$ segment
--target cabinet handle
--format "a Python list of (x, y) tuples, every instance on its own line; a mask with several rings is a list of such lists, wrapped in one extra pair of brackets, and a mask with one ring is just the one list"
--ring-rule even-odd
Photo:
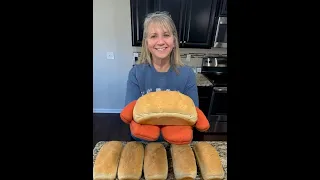
[(223, 92), (227, 92), (227, 87), (214, 87), (213, 89), (216, 91)]
[(182, 42), (183, 41), (180, 41), (180, 45)]
[(227, 17), (219, 17), (218, 22), (217, 29), (216, 27), (216, 32), (214, 40), (214, 47), (218, 47), (220, 43), (218, 42), (217, 41), (218, 35), (219, 37), (220, 29), (220, 24), (225, 25), (223, 24), (227, 24)]

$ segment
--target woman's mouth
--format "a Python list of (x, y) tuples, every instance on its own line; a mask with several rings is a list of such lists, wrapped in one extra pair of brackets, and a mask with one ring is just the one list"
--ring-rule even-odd
[(159, 51), (164, 51), (167, 47), (162, 47), (164, 48), (154, 48)]

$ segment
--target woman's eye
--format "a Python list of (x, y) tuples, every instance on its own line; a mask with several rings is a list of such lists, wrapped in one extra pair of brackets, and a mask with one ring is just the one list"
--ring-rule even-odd
[(155, 38), (157, 36), (154, 35), (152, 36), (151, 37), (151, 38)]
[(171, 36), (168, 34), (163, 35), (166, 37), (167, 37)]

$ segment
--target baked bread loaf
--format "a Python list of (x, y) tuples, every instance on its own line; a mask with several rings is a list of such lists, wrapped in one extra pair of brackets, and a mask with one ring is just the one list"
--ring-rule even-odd
[(162, 144), (156, 142), (152, 142), (147, 144), (145, 148), (144, 165), (144, 178), (147, 180), (166, 180), (168, 175), (168, 163), (166, 150)]
[(118, 179), (121, 180), (138, 180), (141, 178), (142, 174), (143, 163), (144, 155), (144, 148), (142, 143), (133, 141), (132, 142), (128, 142), (124, 147), (122, 151), (119, 163), (118, 170)]
[(193, 147), (198, 164), (201, 174), (202, 178), (205, 180), (222, 180), (224, 177), (224, 172), (219, 155), (217, 151), (211, 144), (204, 142), (197, 142)]
[(170, 150), (171, 152), (173, 167), (174, 175), (177, 180), (191, 180), (196, 178), (197, 173), (197, 169), (195, 157), (193, 152), (192, 149), (189, 144), (181, 145), (179, 145), (171, 144)]
[(119, 141), (109, 141), (104, 144), (101, 148), (97, 156), (94, 164), (93, 173), (93, 179), (96, 180), (113, 180), (116, 178), (118, 165), (120, 157), (121, 152), (123, 147), (122, 143)]
[(188, 96), (181, 93), (177, 91), (158, 91), (156, 92), (151, 92), (144, 95), (139, 98), (136, 102), (135, 106), (133, 110), (133, 117), (134, 121), (140, 124), (159, 125), (194, 125), (197, 120), (197, 113), (195, 105), (192, 99)]

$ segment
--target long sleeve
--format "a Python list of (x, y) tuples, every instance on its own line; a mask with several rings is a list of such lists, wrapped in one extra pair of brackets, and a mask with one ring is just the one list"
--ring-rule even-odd
[(198, 90), (196, 82), (196, 76), (192, 69), (190, 68), (188, 79), (185, 90), (184, 94), (188, 95), (194, 102), (195, 106), (198, 107), (199, 107), (199, 103)]
[(138, 81), (136, 77), (136, 69), (134, 66), (130, 71), (128, 75), (127, 86), (126, 91), (125, 102), (125, 106), (131, 102), (138, 99), (141, 95), (139, 86)]

